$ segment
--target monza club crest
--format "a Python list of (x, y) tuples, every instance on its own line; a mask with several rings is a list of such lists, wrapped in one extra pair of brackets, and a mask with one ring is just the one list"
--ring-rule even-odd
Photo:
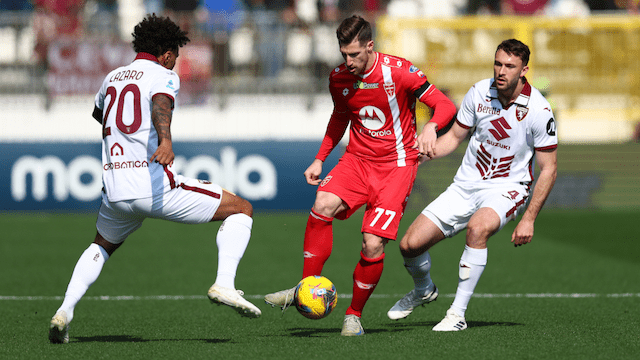
[(322, 187), (326, 185), (332, 178), (332, 176), (330, 175), (328, 176), (326, 176), (322, 181), (319, 186), (320, 187)]
[(384, 87), (383, 85), (385, 91), (389, 97), (393, 97), (395, 94), (395, 83), (391, 82), (393, 83), (384, 83)]
[(516, 117), (519, 122), (523, 120), (526, 116), (527, 115), (529, 110), (528, 108), (524, 106), (518, 105), (516, 108)]

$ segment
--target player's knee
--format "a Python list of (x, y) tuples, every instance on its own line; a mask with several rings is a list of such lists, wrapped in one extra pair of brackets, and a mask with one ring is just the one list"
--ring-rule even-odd
[(312, 210), (316, 213), (323, 216), (329, 217), (333, 217), (335, 212), (333, 207), (329, 205), (329, 203), (321, 201), (317, 199), (313, 206)]
[(238, 197), (239, 201), (239, 213), (242, 213), (250, 217), (252, 217), (253, 213), (253, 207), (251, 203), (248, 200)]
[(467, 245), (474, 247), (486, 247), (487, 240), (492, 235), (493, 231), (489, 225), (477, 222), (475, 223), (470, 223), (467, 228), (467, 235), (466, 239), (467, 241)]
[(407, 257), (414, 257), (420, 254), (420, 250), (415, 241), (412, 241), (411, 237), (406, 234), (405, 235), (400, 242), (399, 247), (402, 256)]

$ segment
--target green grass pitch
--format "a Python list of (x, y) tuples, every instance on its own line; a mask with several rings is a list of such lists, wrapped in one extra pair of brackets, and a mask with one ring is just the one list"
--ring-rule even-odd
[[(264, 294), (293, 286), (302, 274), (302, 241), (307, 214), (256, 213), (252, 240), (239, 268), (235, 284), (264, 312), (260, 319), (243, 319), (227, 307), (210, 305), (205, 293), (215, 278), (217, 260), (215, 238), (219, 224), (187, 225), (149, 220), (107, 262), (101, 276), (77, 307), (70, 331), (71, 344), (53, 346), (47, 340), (48, 322), (59, 305), (76, 261), (95, 235), (95, 215), (0, 213), (2, 236), (0, 247), (0, 359), (149, 359), (153, 358), (296, 359), (320, 358), (405, 359), (637, 359), (640, 355), (640, 246), (639, 211), (543, 210), (539, 218), (533, 243), (514, 249), (509, 240), (515, 221), (490, 240), (488, 264), (467, 312), (468, 329), (459, 333), (435, 333), (430, 330), (443, 316), (452, 301), (457, 284), (457, 264), (465, 243), (463, 234), (440, 243), (432, 249), (432, 277), (442, 293), (438, 301), (418, 309), (406, 319), (393, 322), (386, 317), (387, 310), (413, 286), (394, 242), (387, 245), (384, 274), (362, 316), (366, 336), (348, 339), (340, 336), (342, 318), (350, 300), (352, 272), (359, 257), (361, 212), (348, 221), (334, 221), (334, 249), (323, 274), (334, 282), (341, 297), (333, 314), (319, 321), (308, 320), (291, 308), (283, 314), (280, 309), (267, 306), (261, 299)], [(403, 233), (417, 213), (406, 213), (399, 233)]]

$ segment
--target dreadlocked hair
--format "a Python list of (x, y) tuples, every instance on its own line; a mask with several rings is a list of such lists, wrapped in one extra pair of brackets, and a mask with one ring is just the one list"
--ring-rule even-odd
[(170, 50), (176, 50), (184, 45), (191, 40), (187, 36), (187, 32), (180, 29), (180, 27), (167, 17), (159, 17), (154, 13), (144, 18), (140, 23), (136, 25), (132, 34), (133, 38), (132, 45), (136, 53), (145, 52), (155, 56), (159, 56)]

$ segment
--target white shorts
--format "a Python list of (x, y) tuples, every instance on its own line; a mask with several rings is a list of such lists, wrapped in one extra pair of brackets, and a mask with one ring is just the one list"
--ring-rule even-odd
[(104, 239), (114, 244), (122, 243), (127, 237), (141, 226), (144, 219), (149, 218), (158, 218), (183, 223), (196, 224), (210, 222), (215, 214), (221, 202), (223, 192), (221, 186), (206, 181), (188, 178), (180, 175), (175, 177), (177, 187), (157, 197), (153, 197), (113, 202), (109, 202), (104, 192), (101, 205), (98, 214), (96, 225), (97, 230)]
[(446, 237), (452, 237), (465, 229), (472, 215), (481, 208), (492, 208), (500, 218), (500, 226), (498, 230), (502, 229), (506, 223), (514, 219), (526, 208), (526, 204), (529, 194), (529, 186), (517, 183), (513, 184), (507, 184), (501, 187), (468, 189), (453, 183), (421, 212), (436, 224)]

